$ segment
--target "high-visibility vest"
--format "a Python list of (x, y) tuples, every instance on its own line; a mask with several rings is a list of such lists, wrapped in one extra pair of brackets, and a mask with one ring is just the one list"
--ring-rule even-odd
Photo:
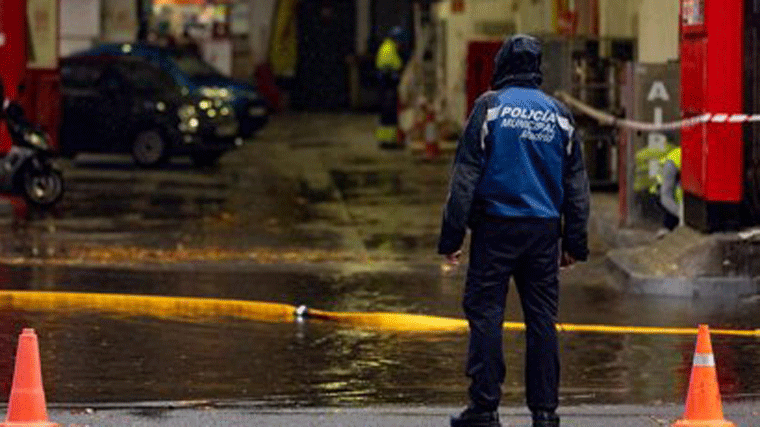
[(398, 52), (397, 42), (390, 38), (386, 38), (383, 42), (378, 50), (376, 58), (376, 66), (379, 71), (398, 71), (402, 69), (402, 60)]
[[(667, 154), (660, 159), (660, 169), (657, 175), (657, 180), (658, 186), (662, 184), (663, 180), (663, 169), (665, 164), (669, 161), (673, 162), (677, 169), (680, 175), (682, 164), (682, 156), (681, 147), (676, 147), (668, 152)], [(683, 198), (683, 191), (679, 182), (676, 186), (675, 193), (675, 200), (680, 203)]]
[(663, 164), (668, 161), (672, 161), (676, 166), (680, 173), (682, 162), (682, 156), (681, 147), (677, 147), (666, 154), (660, 163)]

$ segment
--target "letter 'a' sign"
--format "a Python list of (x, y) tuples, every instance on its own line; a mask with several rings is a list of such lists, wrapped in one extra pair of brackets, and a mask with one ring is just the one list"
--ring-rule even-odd
[(682, 0), (682, 21), (683, 25), (691, 26), (694, 25), (704, 25), (704, 0)]

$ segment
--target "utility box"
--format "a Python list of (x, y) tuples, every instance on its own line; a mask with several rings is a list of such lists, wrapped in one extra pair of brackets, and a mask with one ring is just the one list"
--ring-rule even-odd
[[(59, 0), (18, 0), (16, 1), (0, 1), (0, 57), (2, 61), (0, 73), (6, 92), (6, 98), (20, 102), (25, 110), (28, 119), (44, 128), (50, 135), (52, 144), (57, 147), (60, 117), (60, 93), (58, 69), (59, 19)], [(3, 130), (0, 134), (0, 155), (10, 150), (11, 141), (7, 131)]]
[[(757, 56), (757, 45), (751, 53), (745, 44), (746, 24), (745, 13), (758, 7), (757, 2), (752, 0), (731, 1), (715, 0), (681, 0), (680, 24), (681, 78), (681, 112), (684, 119), (708, 113), (739, 114), (749, 111), (745, 101), (755, 95), (745, 97), (746, 82), (750, 76), (745, 75), (745, 56)], [(682, 162), (681, 182), (684, 192), (685, 223), (703, 231), (713, 231), (738, 228), (741, 224), (742, 203), (744, 199), (744, 125), (727, 121), (713, 121), (681, 130)]]

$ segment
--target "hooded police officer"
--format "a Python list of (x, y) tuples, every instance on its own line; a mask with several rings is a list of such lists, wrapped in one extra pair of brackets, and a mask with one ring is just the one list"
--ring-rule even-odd
[(470, 257), (462, 305), (471, 328), (466, 373), (472, 382), (469, 388), (470, 404), (461, 414), (451, 418), (451, 427), (481, 426), (499, 427), (498, 408), (505, 371), (502, 349), (502, 328), (509, 280), (514, 277), (521, 301), (526, 327), (525, 383), (527, 404), (532, 414), (534, 427), (558, 427), (558, 388), (560, 371), (556, 328), (559, 268), (587, 258), (587, 223), (589, 212), (589, 183), (571, 113), (557, 101), (541, 91), (541, 44), (535, 37), (517, 35), (506, 39), (496, 57), (491, 90), (478, 98), (457, 148), (448, 198), (445, 206), (438, 251), (454, 264), (458, 260), (467, 228), (471, 230)]

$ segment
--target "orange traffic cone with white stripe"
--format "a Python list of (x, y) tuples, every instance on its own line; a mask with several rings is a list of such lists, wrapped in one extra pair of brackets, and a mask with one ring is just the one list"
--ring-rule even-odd
[(696, 348), (694, 356), (688, 392), (686, 401), (684, 417), (672, 424), (672, 427), (735, 427), (734, 423), (724, 419), (715, 363), (708, 326), (700, 325), (699, 327)]
[(13, 380), (7, 412), (6, 421), (0, 424), (0, 427), (55, 427), (60, 425), (48, 421), (44, 391), (42, 381), (38, 342), (34, 329), (24, 328), (20, 337), (16, 356)]
[(434, 160), (440, 156), (440, 151), (438, 131), (438, 126), (435, 117), (435, 111), (433, 105), (426, 105), (425, 112), (425, 123), (424, 127), (425, 143), (425, 158), (428, 160)]

